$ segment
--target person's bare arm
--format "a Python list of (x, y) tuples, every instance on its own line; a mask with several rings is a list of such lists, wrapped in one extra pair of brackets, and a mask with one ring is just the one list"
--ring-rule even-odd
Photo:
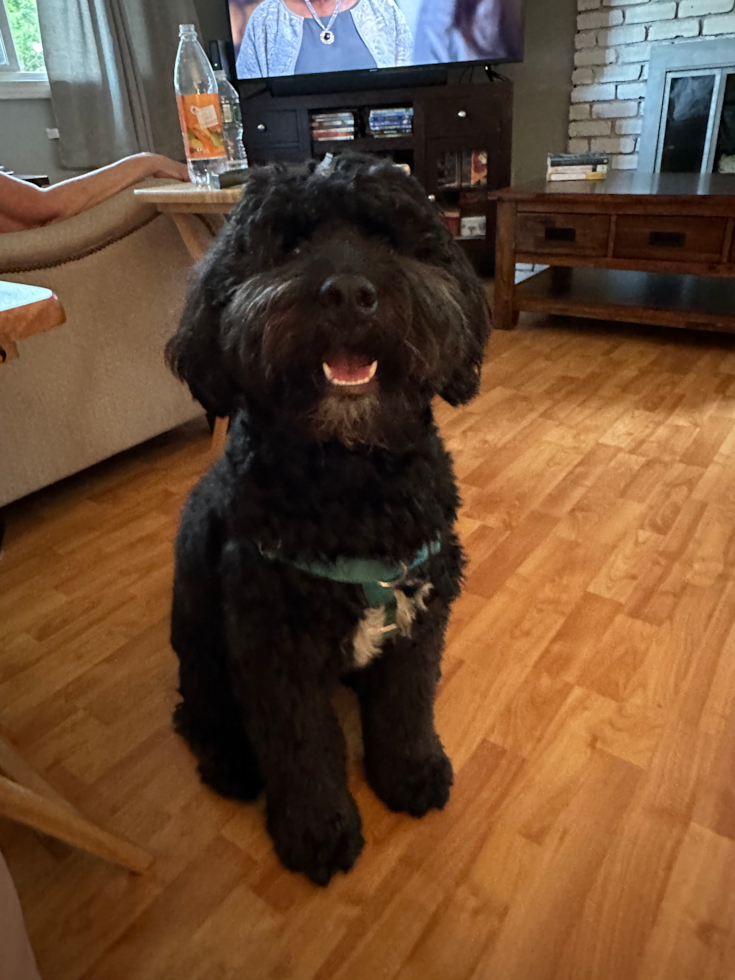
[(64, 181), (47, 188), (40, 188), (0, 172), (0, 231), (21, 230), (40, 226), (69, 217), (100, 203), (139, 181), (152, 176), (168, 178), (184, 181), (189, 178), (185, 165), (155, 154), (139, 154), (93, 172)]

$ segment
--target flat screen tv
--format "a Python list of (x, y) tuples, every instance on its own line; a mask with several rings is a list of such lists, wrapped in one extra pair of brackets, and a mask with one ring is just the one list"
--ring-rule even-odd
[(523, 0), (228, 0), (238, 79), (271, 79), (313, 74), (475, 63), (493, 64), (520, 61), (523, 56)]

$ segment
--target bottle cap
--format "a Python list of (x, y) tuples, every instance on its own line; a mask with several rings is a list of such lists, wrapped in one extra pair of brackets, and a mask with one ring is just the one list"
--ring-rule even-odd
[(222, 69), (215, 69), (214, 72), (216, 78), (221, 80), (222, 79), (227, 79), (226, 72)]
[(196, 25), (192, 24), (180, 24), (179, 31), (180, 35), (191, 33), (197, 34)]

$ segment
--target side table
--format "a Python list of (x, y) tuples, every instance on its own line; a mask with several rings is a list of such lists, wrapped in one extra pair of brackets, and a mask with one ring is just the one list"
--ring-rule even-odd
[[(195, 226), (194, 216), (210, 214), (226, 215), (240, 199), (243, 190), (242, 186), (221, 190), (211, 189), (190, 184), (173, 183), (168, 187), (142, 188), (135, 190), (136, 196), (156, 206), (160, 212), (169, 214), (174, 222), (194, 262), (198, 262), (207, 250), (202, 244), (200, 229)], [(216, 419), (212, 440), (212, 459), (218, 458), (224, 449), (229, 423), (229, 419)], [(211, 238), (216, 234), (211, 231)]]
[[(501, 329), (512, 329), (521, 310), (619, 321), (735, 332), (735, 175), (645, 174), (623, 172), (611, 174), (605, 181), (537, 182), (496, 192), (493, 197), (499, 202), (496, 259), (494, 322)], [(515, 285), (516, 262), (548, 265), (550, 269)]]

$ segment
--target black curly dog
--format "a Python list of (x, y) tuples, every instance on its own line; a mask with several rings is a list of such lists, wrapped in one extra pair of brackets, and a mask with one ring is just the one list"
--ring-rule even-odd
[(337, 870), (349, 870), (363, 847), (360, 815), (347, 786), (345, 740), (329, 698), (340, 680), (355, 688), (361, 705), (367, 779), (388, 808), (418, 817), (448, 802), (453, 770), (434, 727), (433, 707), (450, 604), (459, 595), (464, 557), (453, 529), (459, 501), (451, 464), (432, 417), (432, 397), (439, 395), (455, 406), (475, 397), (489, 325), (482, 286), (420, 185), (390, 162), (345, 154), (326, 167), (254, 169), (238, 207), (197, 270), (179, 329), (167, 346), (168, 363), (210, 413), (232, 417), (227, 451), (196, 486), (183, 510), (177, 545), (171, 640), (180, 660), (180, 693), (174, 724), (198, 756), (201, 779), (224, 796), (250, 801), (265, 788), (268, 826), (283, 864), (325, 885)]

